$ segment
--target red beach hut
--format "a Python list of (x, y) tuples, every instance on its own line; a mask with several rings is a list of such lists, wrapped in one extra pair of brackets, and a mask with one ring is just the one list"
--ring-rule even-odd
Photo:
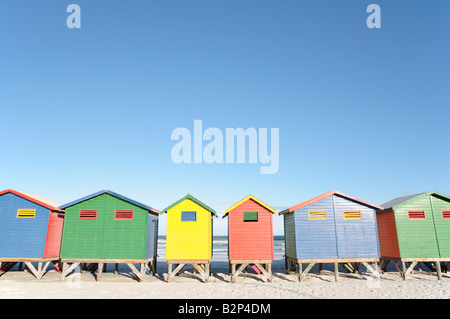
[(250, 264), (258, 273), (262, 273), (268, 281), (272, 281), (271, 264), (274, 257), (273, 233), (272, 214), (278, 214), (274, 209), (251, 195), (250, 195), (224, 211), (223, 218), (228, 217), (228, 254), (231, 267), (231, 281), (235, 282), (238, 275)]

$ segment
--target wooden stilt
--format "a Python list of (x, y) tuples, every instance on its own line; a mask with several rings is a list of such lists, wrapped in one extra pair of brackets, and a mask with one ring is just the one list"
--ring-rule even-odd
[(302, 263), (298, 263), (297, 266), (298, 264), (298, 281), (302, 280), (301, 279), (302, 271)]
[(338, 263), (334, 263), (334, 267), (335, 281), (336, 283), (338, 280), (338, 275), (339, 277), (338, 268), (339, 263), (338, 265)]
[(436, 261), (435, 264), (436, 262), (436, 268), (438, 280), (442, 280), (442, 276), (441, 269), (440, 261)]
[(97, 272), (97, 276), (96, 281), (98, 281), (96, 282), (101, 281), (102, 274), (103, 268), (103, 263), (98, 263)]

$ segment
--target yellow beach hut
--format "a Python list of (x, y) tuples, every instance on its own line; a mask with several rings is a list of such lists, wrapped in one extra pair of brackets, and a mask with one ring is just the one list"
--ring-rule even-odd
[(210, 274), (210, 266), (212, 255), (212, 233), (213, 217), (217, 216), (216, 212), (211, 208), (189, 194), (173, 204), (161, 211), (161, 214), (167, 213), (166, 253), (168, 268), (167, 283), (188, 264), (192, 264), (206, 283)]

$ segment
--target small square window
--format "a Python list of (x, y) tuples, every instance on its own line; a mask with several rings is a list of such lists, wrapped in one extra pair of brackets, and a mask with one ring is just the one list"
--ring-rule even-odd
[(258, 212), (244, 212), (243, 218), (244, 220), (244, 222), (257, 222), (258, 220)]
[(79, 219), (97, 219), (97, 210), (80, 210), (79, 213)]
[(181, 212), (181, 221), (184, 222), (196, 222), (196, 212), (194, 211), (183, 211), (185, 212)]
[(36, 209), (18, 209), (16, 218), (35, 218), (35, 215)]

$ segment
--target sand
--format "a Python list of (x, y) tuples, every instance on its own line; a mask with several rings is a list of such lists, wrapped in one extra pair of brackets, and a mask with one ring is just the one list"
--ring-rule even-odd
[(143, 282), (137, 282), (126, 265), (120, 265), (119, 274), (114, 275), (114, 265), (109, 265), (100, 282), (95, 282), (95, 275), (89, 272), (74, 274), (65, 281), (60, 281), (58, 273), (51, 269), (38, 281), (29, 271), (18, 271), (17, 266), (0, 277), (0, 299), (14, 298), (53, 299), (101, 298), (106, 299), (208, 299), (315, 299), (319, 298), (334, 299), (356, 298), (361, 299), (450, 299), (450, 273), (443, 273), (443, 280), (437, 280), (436, 273), (429, 270), (416, 271), (404, 282), (391, 263), (378, 280), (364, 269), (361, 274), (348, 274), (340, 267), (339, 281), (335, 282), (331, 265), (324, 265), (324, 273), (319, 276), (317, 267), (313, 268), (304, 281), (298, 282), (296, 274), (284, 274), (284, 260), (275, 260), (272, 267), (274, 278), (273, 282), (265, 282), (260, 275), (250, 273), (239, 277), (237, 283), (231, 283), (226, 261), (213, 261), (210, 282), (204, 283), (193, 272), (192, 267), (187, 268), (180, 276), (176, 276), (170, 284), (165, 282), (167, 267), (166, 261), (158, 261), (157, 276), (146, 275)]

